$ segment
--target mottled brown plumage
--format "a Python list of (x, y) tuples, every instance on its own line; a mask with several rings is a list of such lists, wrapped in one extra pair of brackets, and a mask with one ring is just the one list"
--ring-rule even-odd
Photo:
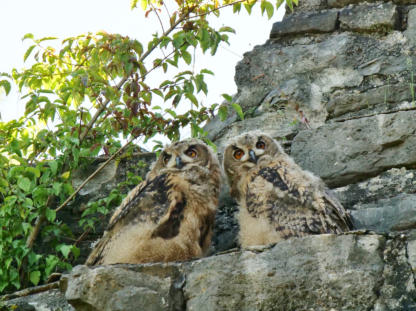
[(232, 196), (236, 198), (239, 204), (240, 244), (244, 247), (252, 245), (263, 245), (278, 242), (279, 240), (313, 234), (330, 233), (340, 233), (352, 229), (352, 224), (348, 214), (337, 200), (326, 187), (321, 179), (297, 165), (283, 150), (277, 142), (267, 135), (259, 132), (251, 132), (239, 136), (229, 142), (224, 153), (223, 166), (229, 182)]
[(87, 265), (122, 263), (135, 263), (185, 260), (203, 255), (209, 248), (218, 200), (220, 177), (220, 167), (216, 156), (205, 143), (196, 139), (190, 139), (167, 146), (154, 164), (144, 181), (131, 191), (111, 217), (107, 230), (92, 251), (86, 262)]

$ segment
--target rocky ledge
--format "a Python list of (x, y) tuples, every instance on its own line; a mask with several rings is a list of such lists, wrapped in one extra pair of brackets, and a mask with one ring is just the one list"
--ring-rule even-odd
[[(414, 272), (416, 268), (416, 234), (381, 235), (357, 232), (343, 235), (321, 235), (290, 239), (269, 247), (256, 247), (181, 263), (130, 265), (125, 264), (93, 267), (76, 266), (71, 273), (62, 277), (60, 287), (62, 292), (60, 309), (46, 305), (41, 308), (24, 310), (79, 310), (87, 311), (170, 310), (243, 310), (315, 310), (416, 310), (416, 290), (414, 284)], [(26, 298), (26, 306), (34, 305), (36, 295)], [(19, 299), (20, 307), (25, 304)], [(17, 303), (11, 299), (8, 304)]]

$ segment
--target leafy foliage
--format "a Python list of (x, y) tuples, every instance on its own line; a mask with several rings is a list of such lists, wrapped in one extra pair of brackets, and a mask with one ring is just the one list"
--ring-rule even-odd
[[(214, 74), (206, 68), (197, 73), (192, 68), (195, 48), (215, 55), (220, 43), (228, 41), (228, 34), (235, 31), (229, 27), (214, 29), (205, 18), (209, 15), (219, 15), (222, 7), (233, 6), (234, 12), (240, 12), (242, 5), (250, 13), (254, 5), (260, 2), (260, 8), (270, 19), (274, 12), (274, 6), (268, 1), (249, 0), (245, 1), (225, 0), (221, 3), (217, 0), (206, 1), (194, 0), (188, 1), (176, 0), (176, 6), (168, 17), (166, 25), (161, 24), (162, 32), (155, 33), (152, 40), (146, 44), (120, 34), (90, 33), (64, 39), (61, 43), (51, 37), (36, 39), (31, 33), (22, 38), (32, 43), (22, 58), (31, 66), (23, 70), (14, 69), (11, 74), (0, 74), (0, 88), (8, 94), (13, 84), (17, 85), (25, 105), (24, 117), (5, 123), (0, 121), (0, 291), (7, 291), (44, 282), (52, 272), (71, 268), (71, 263), (81, 254), (77, 244), (81, 237), (74, 237), (67, 225), (60, 220), (59, 214), (77, 193), (71, 182), (73, 171), (83, 165), (89, 165), (92, 158), (103, 155), (115, 157), (123, 152), (131, 152), (134, 148), (130, 143), (140, 137), (146, 141), (160, 133), (172, 140), (180, 139), (180, 130), (189, 125), (193, 136), (205, 136), (200, 124), (218, 111), (222, 119), (226, 117), (227, 109), (216, 105), (209, 107), (201, 105), (197, 97), (199, 93), (208, 93), (205, 77)], [(121, 192), (119, 188), (114, 190), (105, 198), (96, 202), (90, 202), (78, 221), (83, 230), (91, 230), (101, 218), (96, 215), (105, 215), (122, 200)], [(160, 19), (160, 11), (166, 7), (162, 0), (132, 0), (131, 8), (141, 6), (147, 15), (154, 14)], [(160, 71), (167, 79), (155, 85), (149, 82), (149, 76)], [(241, 120), (245, 116), (237, 103), (231, 103)], [(139, 179), (135, 176), (130, 176), (130, 181), (138, 183)], [(286, 0), (289, 7), (298, 1)], [(277, 1), (276, 8), (282, 2)]]

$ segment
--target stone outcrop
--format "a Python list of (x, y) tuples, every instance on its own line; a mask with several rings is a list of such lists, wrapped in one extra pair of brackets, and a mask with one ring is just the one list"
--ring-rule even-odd
[[(67, 303), (62, 310), (223, 310), (416, 310), (415, 272), (416, 265), (416, 111), (414, 78), (416, 59), (416, 0), (369, 1), (351, 0), (302, 0), (292, 13), (288, 11), (283, 21), (274, 24), (267, 42), (247, 53), (237, 66), (235, 80), (239, 91), (233, 98), (243, 109), (245, 117), (242, 121), (231, 110), (224, 123), (216, 116), (205, 127), (210, 139), (217, 144), (220, 158), (227, 140), (241, 133), (255, 129), (264, 131), (275, 137), (302, 167), (322, 177), (351, 215), (358, 232), (338, 236), (324, 235), (290, 239), (269, 247), (229, 251), (237, 246), (238, 224), (235, 217), (238, 207), (229, 196), (226, 186), (222, 190), (210, 257), (181, 263), (134, 265), (119, 265), (92, 268), (79, 266), (61, 280), (61, 289), (72, 308)], [(116, 163), (84, 190), (72, 206), (74, 220), (82, 211), (82, 203), (112, 188), (125, 176), (124, 169), (143, 159), (142, 155), (131, 161)], [(147, 165), (155, 155), (147, 154), (144, 159)], [(22, 305), (32, 305), (29, 297)], [(144, 177), (144, 170), (136, 171)]]
[(364, 235), (348, 234), (339, 236), (331, 235), (321, 235), (283, 241), (270, 248), (254, 248), (182, 263), (134, 265), (115, 265), (107, 267), (92, 267), (78, 266), (61, 281), (67, 300), (78, 310), (125, 310), (190, 310), (200, 311), (223, 310), (280, 310), (284, 311), (299, 310), (411, 310), (416, 307), (416, 293), (411, 265), (406, 254), (408, 246), (414, 253), (413, 244), (406, 241), (406, 236), (388, 237), (377, 235)]

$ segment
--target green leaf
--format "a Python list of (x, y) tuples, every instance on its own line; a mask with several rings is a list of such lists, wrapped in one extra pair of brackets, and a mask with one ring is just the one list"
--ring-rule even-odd
[(229, 95), (225, 93), (221, 94), (222, 96), (227, 102), (232, 103), (232, 96)]
[(241, 2), (237, 2), (239, 3), (235, 3), (233, 6), (233, 13), (239, 13), (241, 9)]
[(172, 43), (175, 48), (178, 49), (184, 44), (185, 40), (185, 34), (182, 32), (178, 32), (173, 36), (173, 40)]
[(46, 188), (39, 186), (32, 191), (32, 196), (36, 206), (43, 206), (46, 204), (48, 196), (49, 196), (48, 190)]
[(165, 109), (165, 112), (169, 113), (173, 118), (177, 118), (177, 115), (173, 110), (169, 109)]
[(0, 178), (0, 192), (2, 188), (5, 188), (9, 186), (9, 184), (7, 180), (1, 177)]
[(40, 280), (41, 272), (39, 271), (32, 271), (31, 273), (30, 271), (30, 276), (29, 278), (32, 284), (36, 286), (36, 284), (37, 286)]
[(251, 15), (253, 4), (245, 3), (244, 2), (244, 7), (245, 7), (248, 14)]
[(209, 32), (204, 28), (203, 27), (199, 34), (200, 40), (200, 42), (203, 53), (204, 52), (210, 47), (211, 39)]
[[(161, 90), (157, 89), (153, 89), (152, 92), (157, 95), (161, 97), (162, 98), (164, 98), (164, 96)], [(154, 106), (153, 109), (155, 109)]]
[(211, 71), (207, 69), (203, 69), (202, 68), (201, 73), (213, 75), (215, 74)]
[(217, 31), (222, 32), (228, 32), (236, 34), (234, 33), (236, 33), (234, 29), (230, 27), (226, 26), (222, 27)]
[(221, 121), (225, 121), (227, 117), (228, 113), (228, 109), (226, 105), (222, 105), (218, 110), (218, 114), (220, 118)]
[(9, 278), (9, 282), (16, 288), (19, 289), (21, 287), (19, 279), (19, 273), (16, 268), (14, 268), (13, 266), (8, 269)]
[(53, 160), (48, 162), (49, 164), (49, 168), (50, 166), (53, 175), (56, 175), (58, 167), (58, 162), (56, 160)]
[(58, 196), (61, 192), (62, 188), (62, 183), (56, 182), (54, 182), (52, 186), (53, 190), (53, 193)]
[(22, 41), (26, 40), (27, 39), (34, 39), (34, 35), (31, 33), (27, 33), (27, 35), (26, 33), (22, 39)]
[(55, 220), (56, 216), (56, 211), (52, 209), (47, 208), (45, 212), (45, 215), (46, 217), (49, 222), (53, 222)]
[(192, 61), (192, 57), (190, 53), (186, 51), (182, 51), (182, 56), (184, 60), (186, 63), (186, 64), (190, 65)]
[(169, 63), (165, 62), (163, 63), (162, 64), (163, 72), (166, 73), (168, 69), (168, 64)]
[(53, 255), (49, 255), (46, 259), (46, 263), (45, 272), (47, 275), (50, 275), (52, 271), (56, 266), (59, 262), (59, 258)]
[(270, 20), (274, 13), (274, 8), (272, 4), (270, 2), (266, 1), (262, 1), (261, 4), (261, 11), (263, 16), (264, 11), (266, 11), (268, 16), (268, 20), (269, 18)]
[(60, 244), (62, 245), (58, 245), (57, 250), (61, 252), (63, 256), (67, 259), (72, 248), (72, 245)]
[(11, 85), (9, 81), (5, 80), (1, 80), (0, 83), (0, 87), (3, 87), (6, 93), (7, 96), (9, 94), (11, 89)]
[(36, 41), (39, 43), (44, 41), (55, 40), (58, 38), (56, 37), (46, 37), (42, 38)]
[(41, 255), (37, 254), (32, 251), (32, 252), (29, 253), (28, 257), (29, 265), (32, 266), (33, 266), (39, 263), (39, 261), (42, 257)]
[(130, 5), (131, 10), (132, 10), (137, 7), (137, 4), (138, 0), (132, 0), (131, 3), (131, 7)]
[(293, 1), (291, 0), (286, 0), (286, 3), (289, 8), (290, 8), (291, 12), (293, 12)]
[(193, 94), (189, 93), (185, 93), (185, 97), (187, 97), (197, 108), (198, 106), (198, 101), (197, 99)]
[(77, 258), (78, 258), (80, 254), (80, 249), (74, 245), (73, 245), (71, 249), (71, 251), (76, 259)]
[(236, 111), (238, 116), (239, 116), (240, 120), (244, 120), (244, 114), (242, 110), (241, 106), (236, 103), (231, 103), (231, 105), (235, 111)]
[(35, 178), (39, 178), (40, 176), (40, 170), (38, 168), (32, 167), (26, 167), (25, 170), (25, 172), (30, 174), (31, 175)]
[(20, 188), (26, 193), (28, 193), (30, 191), (31, 187), (31, 181), (26, 177), (22, 177), (24, 178), (20, 178), (17, 183), (19, 187)]

